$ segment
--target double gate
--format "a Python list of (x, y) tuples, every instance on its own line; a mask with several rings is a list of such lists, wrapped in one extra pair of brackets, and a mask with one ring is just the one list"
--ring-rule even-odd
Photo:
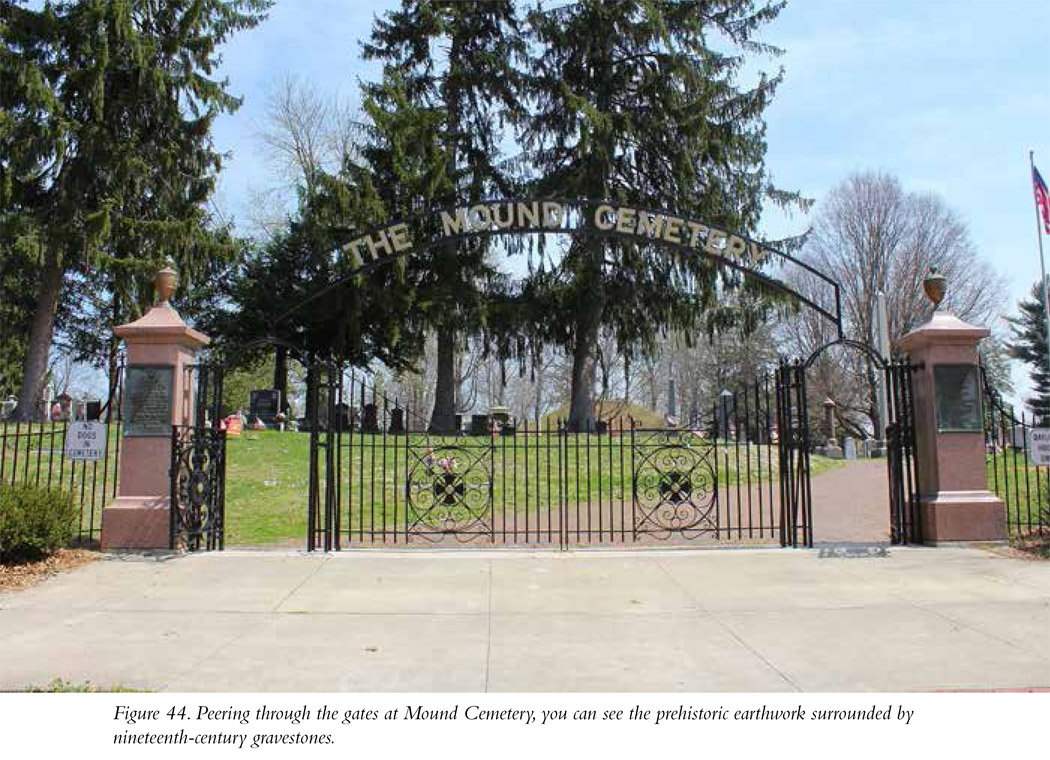
[(337, 365), (315, 366), (308, 405), (312, 411), (308, 511), (308, 549), (329, 551), (359, 546), (505, 545), (570, 547), (587, 545), (709, 543), (812, 546), (812, 512), (804, 368), (799, 364), (783, 365), (773, 376), (721, 393), (709, 409), (696, 410), (681, 424), (658, 429), (613, 412), (610, 419), (577, 431), (552, 418), (518, 424), (510, 419), (476, 417), (465, 431), (444, 434), (428, 431), (425, 416), (358, 379), (346, 380)]

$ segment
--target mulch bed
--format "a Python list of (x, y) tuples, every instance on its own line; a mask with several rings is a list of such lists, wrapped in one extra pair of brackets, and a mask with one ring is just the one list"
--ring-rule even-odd
[(1050, 561), (1050, 533), (1043, 533), (1033, 532), (1032, 534), (1019, 536), (1012, 539), (1009, 546), (993, 547), (987, 549), (992, 553), (1000, 556), (1035, 561)]
[(63, 549), (39, 561), (16, 564), (0, 564), (0, 591), (17, 591), (34, 586), (55, 575), (73, 570), (94, 561), (100, 556), (100, 552), (82, 549)]

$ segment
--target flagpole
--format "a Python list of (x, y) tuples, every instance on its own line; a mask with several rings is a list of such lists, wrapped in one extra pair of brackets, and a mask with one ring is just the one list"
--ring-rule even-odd
[[(1043, 247), (1043, 236), (1038, 202), (1034, 206), (1036, 221), (1036, 227), (1040, 258), (1042, 291), (1045, 321), (1047, 346), (1047, 369), (1050, 374), (1050, 297), (1048, 293), (1047, 281)], [(1035, 180), (1034, 151), (1029, 151), (1031, 175), (1033, 186)]]

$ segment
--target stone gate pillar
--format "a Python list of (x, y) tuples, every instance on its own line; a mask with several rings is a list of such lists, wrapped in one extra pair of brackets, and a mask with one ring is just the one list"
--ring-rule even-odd
[(1006, 535), (1004, 502), (988, 490), (982, 408), (983, 396), (977, 347), (980, 341), (991, 333), (987, 328), (971, 325), (938, 307), (944, 296), (945, 281), (933, 268), (923, 285), (935, 308), (932, 318), (903, 337), (899, 344), (918, 368), (913, 376), (915, 438), (920, 522), (924, 542), (931, 543), (1004, 540)]
[(101, 545), (103, 549), (136, 548), (168, 548), (170, 544), (170, 466), (172, 426), (191, 424), (195, 389), (192, 374), (185, 369), (195, 363), (197, 352), (210, 342), (209, 338), (186, 325), (168, 302), (176, 287), (174, 270), (164, 268), (156, 276), (157, 303), (141, 319), (115, 328), (114, 333), (125, 341), (127, 357), (123, 403), (123, 433), (117, 499), (104, 507), (102, 514)]

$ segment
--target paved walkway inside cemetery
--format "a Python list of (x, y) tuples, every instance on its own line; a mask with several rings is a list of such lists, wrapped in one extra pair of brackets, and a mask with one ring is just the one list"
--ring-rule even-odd
[(235, 551), (174, 557), (113, 556), (25, 591), (0, 595), (0, 689), (46, 684), (54, 678), (172, 691), (879, 691), (1050, 688), (1050, 563), (1016, 559), (976, 548), (901, 548), (883, 557), (824, 557), (819, 550), (750, 549), (558, 552), (363, 552), (329, 556), (279, 551)]
[(815, 543), (886, 543), (890, 542), (889, 523), (887, 460), (883, 458), (853, 460), (813, 477), (811, 481), (813, 492), (813, 527)]

